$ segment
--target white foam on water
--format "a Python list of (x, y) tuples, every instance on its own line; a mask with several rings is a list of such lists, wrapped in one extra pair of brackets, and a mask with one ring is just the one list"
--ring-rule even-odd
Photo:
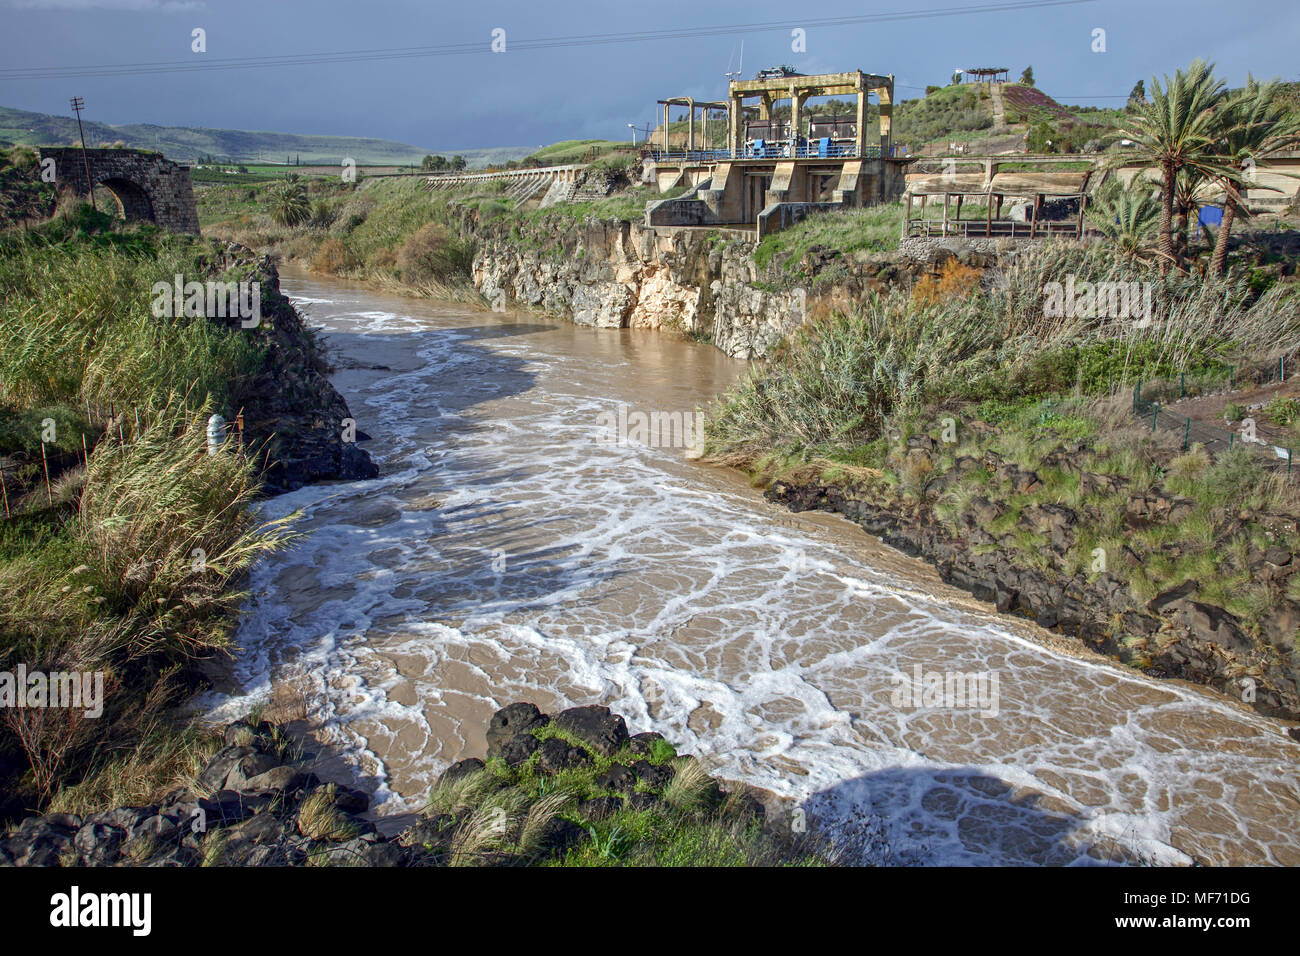
[[(745, 781), (798, 804), (857, 862), (1086, 864), (1104, 856), (1164, 863), (1211, 861), (1297, 862), (1295, 748), (1267, 721), (1196, 689), (1155, 681), (1091, 658), (1061, 654), (972, 602), (937, 597), (932, 579), (919, 571), (885, 571), (863, 562), (860, 531), (806, 525), (669, 450), (600, 442), (599, 413), (634, 398), (635, 362), (567, 348), (565, 335), (483, 335), (484, 315), (412, 307), (410, 316), (374, 308), (367, 294), (323, 287), (336, 298), (325, 325), (386, 337), (399, 330), (412, 368), (379, 376), (347, 395), (385, 475), (372, 482), (304, 489), (266, 503), (268, 516), (303, 509), (304, 541), (254, 568), (250, 609), (239, 630), (241, 698), (213, 704), (227, 716), (268, 692), (271, 677), (294, 661), (320, 680), (314, 717), (395, 810), (417, 807), (427, 787), (482, 729), (446, 725), (452, 714), (532, 697), (565, 705), (602, 702), (626, 717), (632, 730), (659, 730), (724, 777)], [(999, 674), (996, 714), (966, 708), (898, 706), (890, 692), (918, 663), (925, 671)], [(708, 397), (685, 393), (680, 410)]]

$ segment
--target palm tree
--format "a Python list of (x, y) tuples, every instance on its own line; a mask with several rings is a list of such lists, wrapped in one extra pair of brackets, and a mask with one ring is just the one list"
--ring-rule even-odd
[(1175, 185), (1176, 230), (1175, 235), (1175, 256), (1180, 262), (1184, 259), (1190, 244), (1190, 221), (1192, 216), (1208, 198), (1207, 191), (1211, 181), (1201, 170), (1189, 167), (1185, 167), (1178, 172)]
[(271, 193), (270, 215), (273, 221), (280, 225), (292, 228), (303, 224), (311, 218), (311, 208), (306, 186), (295, 177), (275, 186)]
[(1173, 235), (1176, 182), (1179, 170), (1190, 168), (1216, 178), (1230, 173), (1219, 163), (1215, 148), (1219, 135), (1217, 112), (1226, 98), (1223, 81), (1213, 77), (1213, 65), (1197, 58), (1186, 71), (1177, 70), (1172, 78), (1165, 74), (1163, 86), (1153, 75), (1149, 102), (1135, 105), (1133, 113), (1122, 118), (1121, 134), (1132, 142), (1146, 165), (1160, 170), (1162, 187), (1159, 242), (1162, 274), (1167, 272), (1171, 263), (1182, 263), (1175, 256)]
[(1122, 257), (1128, 259), (1142, 259), (1150, 237), (1160, 221), (1161, 205), (1153, 193), (1152, 185), (1139, 173), (1125, 186), (1117, 179), (1113, 179), (1103, 185), (1090, 199), (1085, 209), (1085, 216), (1111, 243), (1115, 251)]
[(1247, 84), (1231, 101), (1224, 111), (1222, 137), (1219, 147), (1224, 163), (1232, 174), (1217, 176), (1216, 181), (1225, 193), (1223, 216), (1210, 264), (1210, 275), (1219, 276), (1225, 271), (1228, 246), (1234, 219), (1239, 214), (1249, 215), (1241, 201), (1241, 186), (1252, 184), (1254, 168), (1259, 161), (1278, 151), (1293, 148), (1300, 140), (1300, 118), (1278, 99), (1279, 82), (1275, 80), (1262, 84), (1249, 76)]

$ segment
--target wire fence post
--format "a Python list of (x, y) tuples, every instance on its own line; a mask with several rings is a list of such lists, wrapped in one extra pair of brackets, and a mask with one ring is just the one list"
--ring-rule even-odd
[(1182, 445), (1182, 450), (1186, 452), (1189, 446), (1191, 420), (1189, 416), (1186, 420), (1184, 437)]
[(45, 442), (41, 441), (41, 452), (45, 486), (47, 491), (47, 500), (49, 505), (52, 506), (52, 495), (48, 463), (46, 453)]
[(1180, 398), (1186, 398), (1185, 375), (1185, 371), (1180, 373)]
[(1152, 404), (1153, 412), (1152, 429), (1153, 433), (1156, 431), (1158, 418), (1159, 406), (1157, 402)]

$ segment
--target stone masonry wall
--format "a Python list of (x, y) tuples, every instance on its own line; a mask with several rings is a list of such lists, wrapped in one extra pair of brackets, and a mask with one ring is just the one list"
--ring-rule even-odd
[(88, 149), (84, 158), (80, 148), (41, 147), (41, 160), (54, 159), (54, 182), (59, 189), (70, 188), (77, 196), (89, 195), (86, 174), (86, 162), (90, 164), (90, 175), (94, 183), (109, 188), (121, 204), (124, 217), (131, 221), (151, 221), (171, 231), (199, 235), (199, 226), (197, 208), (191, 182), (189, 168), (168, 160), (159, 154), (130, 149)]

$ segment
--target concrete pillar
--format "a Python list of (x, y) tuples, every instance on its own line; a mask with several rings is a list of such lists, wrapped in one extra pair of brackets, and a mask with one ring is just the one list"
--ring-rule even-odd
[(739, 157), (743, 148), (743, 97), (738, 94), (731, 94), (729, 112), (729, 128), (730, 148), (732, 152), (732, 158)]
[(856, 115), (856, 142), (857, 156), (864, 156), (867, 99), (868, 92), (864, 89), (860, 89), (857, 94)]
[(664, 151), (667, 152), (670, 150), (669, 120), (669, 104), (664, 104)]
[(892, 134), (892, 112), (893, 74), (889, 76), (888, 84), (877, 89), (880, 113), (880, 144), (882, 157), (888, 156), (891, 144)]
[(693, 100), (688, 100), (688, 128), (687, 151), (694, 151), (694, 133), (695, 105)]
[(808, 96), (808, 92), (800, 90), (792, 86), (791, 91), (791, 139), (792, 145), (797, 144), (800, 133), (802, 107)]

